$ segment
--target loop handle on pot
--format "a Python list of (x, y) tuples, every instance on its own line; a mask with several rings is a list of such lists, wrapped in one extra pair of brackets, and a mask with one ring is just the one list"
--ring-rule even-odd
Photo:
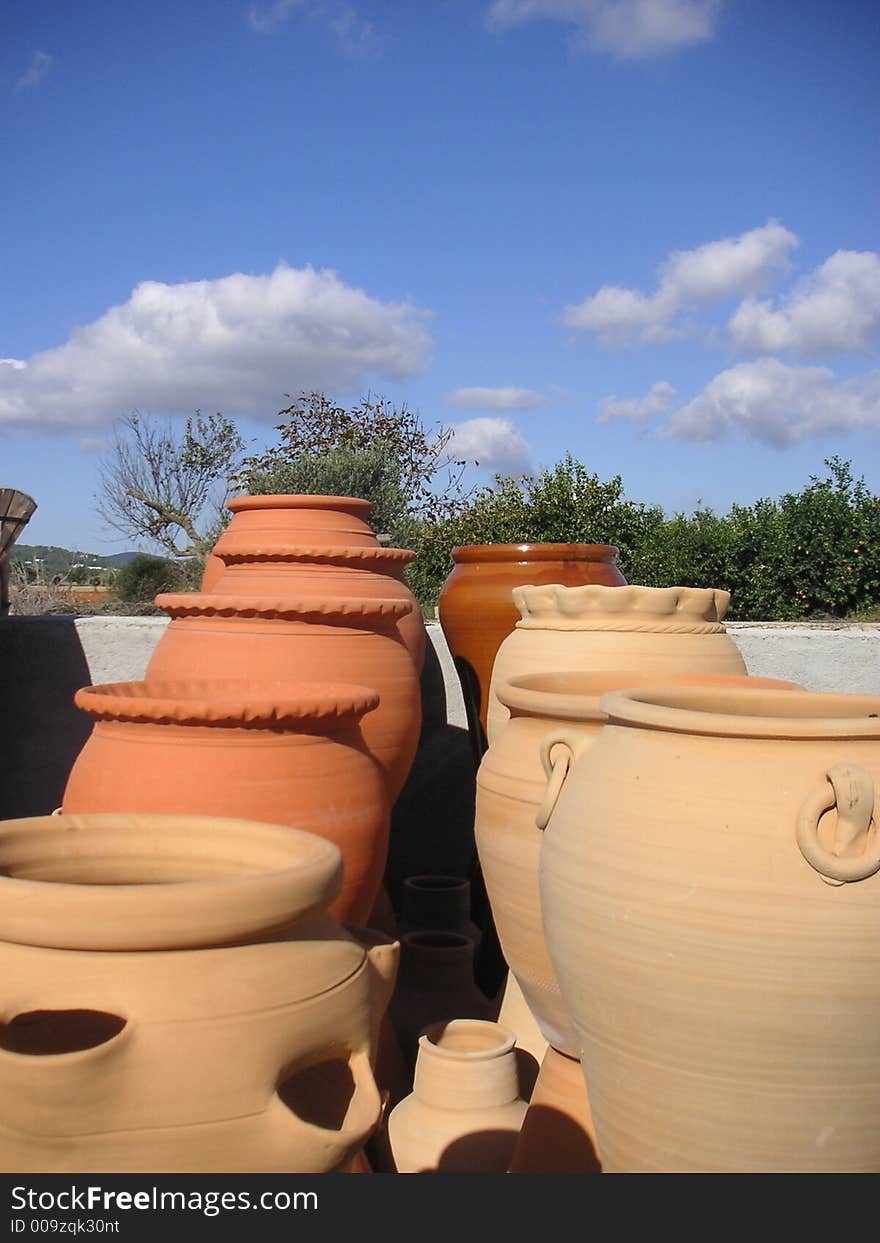
[[(856, 765), (840, 763), (827, 770), (827, 781), (810, 793), (804, 801), (798, 814), (796, 833), (797, 843), (807, 862), (832, 886), (866, 879), (880, 870), (880, 810), (875, 801), (874, 782), (869, 772)], [(826, 850), (819, 839), (818, 827), (821, 816), (836, 806), (838, 814), (835, 830), (833, 851)], [(872, 823), (874, 827), (873, 839), (869, 841)]]
[[(586, 740), (583, 735), (571, 730), (556, 730), (549, 733), (541, 742), (540, 751), (541, 762), (548, 781), (544, 796), (535, 816), (535, 823), (538, 829), (544, 830), (549, 822), (568, 774), (572, 761), (583, 748)], [(555, 747), (565, 748), (554, 758), (552, 754)]]

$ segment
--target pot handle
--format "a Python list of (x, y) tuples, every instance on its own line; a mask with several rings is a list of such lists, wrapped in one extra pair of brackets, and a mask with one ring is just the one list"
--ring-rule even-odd
[[(874, 784), (871, 774), (857, 765), (840, 763), (827, 770), (827, 780), (808, 795), (802, 804), (797, 816), (796, 839), (803, 856), (828, 884), (836, 886), (868, 878), (880, 869), (880, 807), (876, 802)], [(821, 816), (836, 806), (838, 812), (832, 852), (824, 848), (818, 837), (818, 826)], [(875, 830), (871, 839), (872, 822)]]
[[(544, 830), (549, 822), (568, 774), (572, 762), (584, 747), (586, 743), (585, 737), (576, 731), (560, 729), (548, 733), (541, 742), (540, 749), (541, 762), (548, 781), (542, 801), (535, 815), (535, 825), (540, 830)], [(554, 759), (552, 752), (557, 747), (562, 748)]]

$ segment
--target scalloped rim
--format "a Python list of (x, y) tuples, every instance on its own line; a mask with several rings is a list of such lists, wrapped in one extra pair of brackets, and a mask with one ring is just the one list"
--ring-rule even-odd
[(609, 586), (600, 585), (566, 586), (561, 584), (519, 586), (513, 589), (512, 598), (524, 622), (554, 617), (562, 621), (577, 622), (600, 621), (607, 624), (619, 619), (640, 622), (675, 620), (696, 623), (718, 624), (727, 613), (731, 594), (723, 589), (684, 587), (659, 588), (635, 585)]
[(96, 719), (161, 724), (207, 724), (234, 727), (272, 728), (296, 725), (306, 721), (340, 721), (358, 719), (378, 706), (381, 697), (375, 689), (347, 683), (314, 682), (263, 684), (243, 680), (195, 681), (160, 680), (102, 684), (83, 687), (75, 692), (74, 703)]
[(275, 618), (307, 619), (311, 618), (332, 619), (358, 618), (373, 621), (383, 620), (393, 623), (413, 611), (412, 601), (391, 598), (371, 599), (353, 598), (297, 599), (293, 597), (229, 595), (214, 593), (161, 593), (154, 598), (155, 605), (172, 616), (213, 615), (243, 617), (258, 615)]

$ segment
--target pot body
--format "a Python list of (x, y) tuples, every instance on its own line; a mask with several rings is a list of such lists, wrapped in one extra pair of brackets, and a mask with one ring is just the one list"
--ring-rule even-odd
[(527, 1106), (519, 1094), (516, 1053), (513, 1036), (494, 1022), (460, 1019), (429, 1028), (419, 1041), (412, 1093), (393, 1109), (388, 1120), (388, 1139), (396, 1173), (506, 1173)]
[[(284, 872), (291, 873), (319, 844), (338, 883), (338, 851), (311, 836), (253, 822), (177, 816), (62, 816), (0, 823), (3, 905), (0, 917), (0, 975), (5, 1023), (0, 1031), (0, 1163), (6, 1171), (184, 1172), (189, 1171), (331, 1172), (348, 1163), (380, 1120), (381, 1102), (371, 1070), (378, 1019), (393, 981), (393, 965), (381, 983), (373, 954), (323, 912), (320, 885), (305, 905), (283, 900)], [(278, 872), (263, 872), (260, 856), (270, 838)], [(37, 904), (40, 914), (36, 938), (29, 935), (25, 907)], [(31, 843), (45, 835), (55, 853), (38, 854)], [(10, 850), (28, 854), (7, 867)]]
[(396, 624), (420, 671), (424, 661), (426, 634), (420, 608), (405, 580), (405, 569), (417, 555), (410, 550), (382, 547), (366, 520), (371, 503), (355, 499), (292, 495), (242, 496), (231, 501), (232, 520), (216, 542), (202, 581), (201, 591), (237, 595), (268, 595), (303, 599), (352, 598), (391, 598), (406, 601), (411, 607)]
[(880, 1168), (880, 888), (877, 801), (880, 778), (880, 698), (677, 688), (610, 695), (601, 700), (610, 721), (568, 775), (544, 838), (539, 876), (547, 943), (577, 1040), (605, 1172), (877, 1172)]
[[(324, 718), (308, 718), (303, 688), (290, 687), (303, 714), (299, 719), (248, 721), (260, 711), (247, 686), (233, 682), (235, 714), (211, 720), (222, 685), (157, 682), (87, 687), (77, 693), (76, 702), (95, 717), (95, 726), (72, 768), (61, 803), (64, 813), (109, 812), (168, 813), (245, 817), (315, 833), (341, 849), (345, 867), (342, 887), (330, 910), (337, 919), (365, 924), (380, 888), (388, 848), (389, 808), (382, 772), (363, 746), (355, 713), (344, 717), (346, 687), (327, 687)], [(275, 701), (282, 715), (280, 692)]]
[(547, 948), (542, 918), (539, 873), (543, 832), (535, 817), (545, 826), (552, 800), (542, 759), (542, 743), (553, 730), (564, 730), (574, 757), (590, 747), (607, 720), (599, 705), (602, 696), (612, 690), (646, 684), (706, 684), (797, 689), (793, 683), (728, 675), (672, 674), (653, 675), (620, 669), (616, 672), (533, 674), (510, 680), (499, 689), (500, 702), (511, 714), (484, 756), (477, 774), (475, 837), (481, 866), (502, 951), (548, 1044), (571, 1057), (578, 1057), (578, 1042), (570, 1023)]
[(389, 803), (393, 803), (405, 782), (417, 750), (421, 720), (420, 680), (410, 653), (393, 627), (405, 610), (401, 601), (301, 602), (297, 607), (278, 598), (191, 594), (159, 595), (156, 602), (172, 617), (147, 666), (146, 679), (151, 682), (186, 678), (208, 680), (235, 677), (264, 685), (309, 680), (320, 682), (343, 681), (376, 689), (380, 704), (363, 717), (360, 727), (362, 740), (385, 774)]
[(510, 716), (508, 710), (498, 699), (496, 688), (511, 679), (530, 673), (571, 671), (599, 673), (617, 669), (651, 673), (692, 672), (746, 675), (746, 667), (738, 649), (721, 622), (729, 604), (729, 593), (713, 589), (679, 587), (655, 588), (631, 585), (612, 591), (603, 586), (569, 587), (554, 585), (518, 588), (513, 596), (521, 617), (499, 647), (490, 682), (487, 733), (490, 745)]
[(442, 586), (438, 602), (438, 617), (461, 681), (472, 735), (479, 740), (480, 754), (485, 747), (490, 684), (493, 665), (500, 645), (520, 618), (512, 599), (513, 589), (524, 584), (541, 583), (623, 585), (626, 581), (616, 565), (618, 550), (610, 545), (578, 544), (537, 544), (461, 546), (452, 550), (453, 568)]

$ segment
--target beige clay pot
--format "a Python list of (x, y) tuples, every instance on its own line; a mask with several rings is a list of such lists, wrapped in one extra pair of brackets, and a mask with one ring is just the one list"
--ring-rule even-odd
[(490, 746), (508, 719), (508, 710), (498, 699), (497, 688), (514, 678), (538, 672), (604, 672), (622, 669), (646, 673), (693, 672), (744, 675), (747, 669), (737, 647), (722, 623), (731, 599), (728, 592), (709, 588), (624, 586), (612, 588), (600, 585), (573, 587), (553, 584), (515, 588), (512, 597), (522, 616), (497, 652), (489, 692), (487, 733)]
[(197, 817), (122, 815), (56, 816), (0, 822), (0, 1168), (10, 1172), (245, 1172), (328, 1172), (343, 1168), (361, 1148), (380, 1119), (381, 1103), (372, 1072), (378, 1028), (394, 981), (397, 944), (363, 946), (325, 913), (340, 884), (342, 864), (337, 847), (313, 835), (251, 821)]
[[(568, 774), (545, 835), (539, 875), (547, 943), (578, 1043), (605, 1172), (880, 1172), (880, 873), (880, 697), (678, 687), (610, 694), (600, 702), (610, 721)], [(545, 755), (569, 745), (562, 731), (544, 741)]]
[(458, 1019), (430, 1027), (420, 1038), (412, 1093), (393, 1109), (388, 1120), (388, 1142), (395, 1170), (400, 1173), (504, 1173), (507, 1169), (526, 1109), (526, 1102), (520, 1097), (514, 1036), (494, 1022), (475, 1019)]
[(599, 701), (609, 690), (656, 684), (709, 684), (753, 688), (801, 689), (791, 682), (742, 676), (683, 673), (653, 674), (623, 669), (598, 673), (535, 673), (514, 678), (497, 688), (498, 701), (511, 714), (482, 759), (477, 775), (475, 841), (501, 949), (547, 1042), (561, 1052), (577, 1058), (578, 1045), (561, 996), (544, 937), (539, 884), (539, 868), (543, 836), (554, 794), (566, 770), (564, 755), (549, 788), (541, 757), (541, 745), (550, 730), (563, 727), (576, 756), (591, 747), (607, 719)]

